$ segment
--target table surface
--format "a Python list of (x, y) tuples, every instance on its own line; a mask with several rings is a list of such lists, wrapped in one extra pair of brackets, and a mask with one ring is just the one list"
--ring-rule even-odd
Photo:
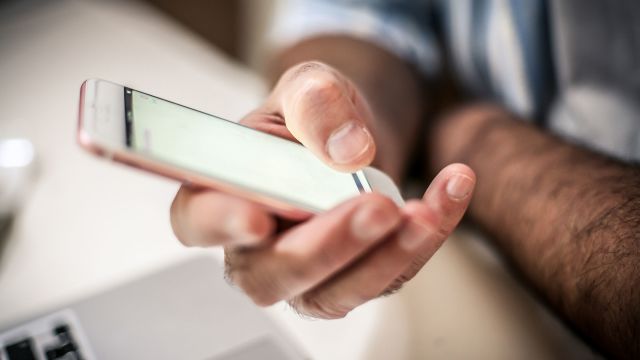
[[(221, 258), (220, 250), (185, 249), (173, 238), (168, 219), (168, 211), (177, 183), (93, 158), (76, 147), (74, 139), (79, 85), (85, 78), (98, 77), (137, 88), (162, 97), (231, 119), (238, 119), (259, 103), (266, 89), (259, 76), (233, 62), (177, 24), (147, 6), (133, 2), (65, 0), (45, 3), (34, 7), (18, 2), (0, 13), (0, 137), (29, 137), (38, 151), (38, 173), (25, 204), (17, 217), (0, 260), (0, 326), (132, 279), (179, 260), (205, 252)], [(477, 237), (459, 230), (414, 280), (398, 294), (366, 304), (339, 321), (312, 321), (300, 318), (281, 303), (265, 310), (317, 359), (461, 358), (502, 359), (586, 358), (591, 353), (505, 271), (500, 261)]]

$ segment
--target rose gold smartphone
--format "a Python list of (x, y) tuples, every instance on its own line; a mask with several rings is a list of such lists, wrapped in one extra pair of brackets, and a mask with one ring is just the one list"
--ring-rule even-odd
[(328, 210), (343, 201), (362, 193), (375, 191), (386, 195), (402, 206), (403, 201), (397, 188), (388, 176), (372, 167), (353, 173), (344, 173), (329, 168), (302, 145), (126, 87), (102, 80), (91, 79), (84, 82), (81, 88), (77, 138), (80, 145), (91, 152), (125, 164), (175, 179), (184, 183), (215, 189), (260, 203), (285, 216), (302, 217)]

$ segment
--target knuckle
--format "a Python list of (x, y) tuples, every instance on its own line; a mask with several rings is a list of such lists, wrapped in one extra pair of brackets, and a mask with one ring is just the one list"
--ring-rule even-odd
[(308, 99), (312, 104), (323, 105), (335, 103), (343, 97), (343, 90), (341, 85), (337, 79), (333, 77), (324, 76), (320, 76), (309, 81), (305, 90), (305, 99)]
[(297, 310), (306, 315), (318, 318), (329, 319), (340, 319), (345, 317), (353, 308), (331, 299), (325, 296), (317, 296), (313, 294), (303, 294), (300, 299), (296, 303)]
[(428, 235), (430, 239), (437, 240), (443, 240), (447, 238), (450, 234), (449, 225), (446, 220), (442, 218), (439, 218), (435, 221), (428, 221), (423, 223), (429, 228)]
[(290, 76), (294, 79), (301, 76), (305, 75), (311, 72), (317, 71), (321, 71), (327, 68), (328, 66), (321, 62), (317, 61), (308, 61), (297, 64), (290, 69)]
[(450, 230), (449, 226), (441, 226), (436, 229), (435, 234), (436, 238), (440, 240), (441, 241), (443, 241), (448, 238), (451, 232), (451, 228)]
[[(429, 258), (432, 254), (432, 252), (435, 252), (449, 236), (451, 232), (446, 228), (443, 227), (443, 224), (435, 224), (432, 229), (427, 235), (427, 240), (432, 245), (423, 251), (428, 251)], [(428, 254), (424, 254), (425, 256)]]
[(420, 222), (430, 230), (429, 236), (435, 239), (439, 239), (443, 240), (447, 238), (456, 225), (458, 221), (449, 214), (441, 207), (435, 207), (433, 206), (424, 211), (420, 215)]
[(239, 123), (249, 127), (255, 128), (259, 127), (264, 124), (277, 125), (284, 125), (284, 119), (282, 116), (282, 114), (276, 111), (270, 111), (267, 109), (259, 109), (247, 115), (239, 121)]
[(330, 273), (342, 266), (345, 260), (345, 252), (338, 248), (331, 246), (320, 246), (320, 247), (294, 261), (287, 264), (287, 269), (285, 274), (281, 278), (282, 282), (290, 285), (289, 287), (293, 289), (310, 288), (316, 285), (324, 278), (326, 274)]

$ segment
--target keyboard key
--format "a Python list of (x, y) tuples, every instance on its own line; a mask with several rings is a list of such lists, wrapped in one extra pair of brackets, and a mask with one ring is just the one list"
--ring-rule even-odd
[(31, 338), (27, 338), (11, 344), (10, 344), (5, 347), (5, 350), (9, 360), (35, 360), (37, 359), (34, 353), (33, 346), (33, 342)]
[(72, 336), (70, 327), (65, 324), (57, 325), (53, 330), (53, 334), (58, 337), (59, 343), (55, 346), (51, 347), (46, 350), (46, 354), (47, 360), (78, 360), (82, 359)]
[(60, 348), (56, 348), (54, 349), (47, 349), (46, 354), (47, 360), (82, 360), (82, 358), (78, 352), (74, 351), (69, 351), (68, 349)]

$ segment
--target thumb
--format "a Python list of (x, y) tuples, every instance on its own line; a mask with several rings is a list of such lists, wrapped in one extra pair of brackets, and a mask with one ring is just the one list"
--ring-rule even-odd
[(366, 102), (354, 85), (335, 70), (327, 65), (315, 62), (310, 62), (297, 65), (284, 74), (274, 91), (272, 103), (284, 117), (286, 126), (293, 136), (329, 166), (342, 171), (354, 171), (370, 164), (375, 155), (375, 145), (373, 137), (368, 127), (371, 122), (371, 113)]

